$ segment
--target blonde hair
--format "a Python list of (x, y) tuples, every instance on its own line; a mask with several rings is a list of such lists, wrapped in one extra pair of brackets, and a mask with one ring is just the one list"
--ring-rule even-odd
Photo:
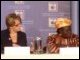
[(7, 28), (12, 27), (10, 26), (14, 26), (15, 22), (16, 19), (20, 21), (21, 24), (22, 22), (21, 21), (21, 17), (18, 15), (14, 13), (10, 13), (12, 14), (8, 14), (8, 16), (6, 18), (6, 24)]

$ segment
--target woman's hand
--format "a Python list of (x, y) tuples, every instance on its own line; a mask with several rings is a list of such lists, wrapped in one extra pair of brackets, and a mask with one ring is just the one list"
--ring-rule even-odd
[(12, 44), (13, 47), (21, 47), (17, 44)]

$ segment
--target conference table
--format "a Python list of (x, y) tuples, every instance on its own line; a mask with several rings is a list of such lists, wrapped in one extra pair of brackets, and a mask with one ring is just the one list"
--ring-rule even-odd
[(79, 59), (79, 47), (72, 47), (60, 48), (60, 53), (58, 54), (51, 54), (47, 53), (43, 54), (30, 54), (30, 47), (5, 47), (5, 54), (1, 54), (1, 59)]

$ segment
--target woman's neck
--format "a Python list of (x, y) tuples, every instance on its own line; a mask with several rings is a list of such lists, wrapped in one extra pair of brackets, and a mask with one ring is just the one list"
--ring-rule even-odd
[(10, 34), (17, 34), (17, 32), (13, 31), (15, 30), (10, 29)]

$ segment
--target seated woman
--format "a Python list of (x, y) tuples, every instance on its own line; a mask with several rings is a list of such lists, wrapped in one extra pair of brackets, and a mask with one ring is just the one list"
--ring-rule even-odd
[(71, 20), (67, 18), (57, 18), (55, 22), (55, 26), (57, 29), (57, 34), (55, 35), (48, 36), (47, 42), (48, 46), (47, 46), (49, 53), (59, 53), (59, 48), (62, 47), (68, 47), (66, 46), (71, 47), (79, 47), (79, 37), (73, 33), (72, 34), (71, 27)]
[(15, 47), (20, 46), (27, 46), (26, 34), (23, 32), (21, 32), (21, 25), (22, 21), (21, 23), (21, 17), (20, 16), (15, 14), (16, 13), (13, 13), (9, 14), (6, 18), (6, 23), (7, 29), (2, 31), (1, 32), (1, 53), (4, 53), (4, 47), (9, 46), (7, 47), (12, 46), (17, 46)]

